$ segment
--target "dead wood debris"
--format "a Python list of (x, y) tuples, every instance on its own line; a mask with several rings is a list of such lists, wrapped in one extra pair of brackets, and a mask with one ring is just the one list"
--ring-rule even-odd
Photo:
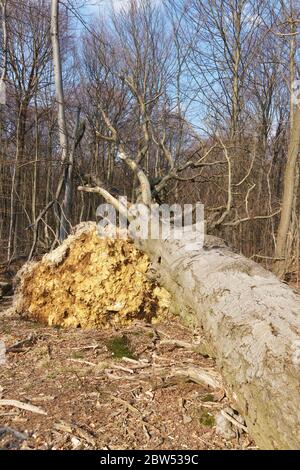
[(7, 353), (12, 352), (23, 352), (23, 348), (32, 346), (38, 339), (37, 335), (33, 334), (35, 333), (30, 333), (26, 338), (22, 340), (17, 342), (11, 346), (6, 349), (6, 351)]
[[(25, 438), (20, 440), (11, 432), (3, 432), (0, 436), (0, 448), (47, 449), (187, 449), (250, 448), (251, 440), (242, 427), (229, 422), (220, 412), (230, 406), (212, 358), (202, 356), (189, 347), (175, 347), (171, 344), (161, 343), (167, 339), (182, 344), (193, 344), (194, 334), (174, 321), (152, 326), (136, 321), (124, 328), (100, 330), (54, 329), (16, 317), (0, 316), (0, 327), (6, 344), (17, 345), (34, 334), (37, 341), (29, 342), (23, 354), (7, 354), (7, 364), (0, 369), (1, 398), (0, 409), (2, 427), (13, 429)], [(129, 355), (117, 357), (107, 346), (113, 338), (125, 339)], [(232, 431), (230, 440), (217, 434), (218, 414), (224, 418)], [(36, 408), (48, 414), (36, 413)], [(51, 358), (47, 353), (51, 348)]]
[[(200, 331), (191, 332), (168, 316), (169, 295), (158, 300), (158, 287), (142, 276), (148, 262), (131, 246), (103, 246), (94, 240), (94, 226), (74, 236), (69, 245), (46, 257), (41, 264), (34, 263), (24, 268), (16, 300), (23, 313), (25, 304), (28, 317), (58, 326), (78, 326), (77, 321), (87, 329), (68, 329), (52, 328), (16, 315), (7, 315), (6, 311), (0, 313), (1, 340), (8, 345), (6, 363), (0, 369), (0, 449), (191, 449), (243, 449), (254, 448), (241, 417), (228, 411), (233, 409), (211, 356), (207, 355)], [(126, 286), (119, 284), (115, 274), (124, 275), (123, 269), (130, 273), (130, 279), (135, 282), (127, 309), (119, 309), (119, 288), (132, 288), (128, 277)], [(146, 323), (139, 314), (153, 302), (160, 302), (161, 309), (158, 318), (146, 315)], [(88, 284), (98, 273), (98, 263), (114, 273), (114, 279), (97, 279), (98, 284)], [(81, 282), (85, 287), (79, 292), (86, 303), (80, 303), (80, 296), (75, 299), (81, 310), (76, 312), (68, 296)], [(104, 296), (106, 288), (118, 287), (113, 291), (115, 297), (104, 300), (94, 296), (94, 290), (99, 287)], [(92, 264), (95, 243), (102, 254), (100, 260)], [(91, 308), (92, 316), (84, 323), (84, 311)], [(57, 314), (61, 306), (69, 311), (67, 316)], [(78, 257), (83, 251), (90, 254), (84, 259)], [(53, 302), (56, 294), (57, 301), (50, 310), (48, 302)], [(72, 252), (72, 243), (82, 245)], [(107, 265), (107, 259), (113, 258), (113, 267)], [(158, 325), (150, 324), (152, 319), (161, 321)], [(46, 289), (48, 295), (41, 295), (41, 287)], [(96, 312), (96, 304), (100, 302), (101, 310)], [(142, 271), (136, 274), (136, 262)], [(30, 314), (28, 308), (31, 304), (34, 308)], [(223, 428), (230, 432), (222, 435)], [(157, 309), (157, 303), (153, 303), (153, 310)], [(97, 328), (103, 323), (105, 329)], [(31, 290), (30, 283), (36, 288)]]
[(146, 276), (150, 263), (148, 257), (134, 246), (133, 242), (127, 239), (119, 238), (114, 239), (106, 238), (100, 238), (93, 223), (85, 223), (77, 227), (75, 234), (68, 237), (61, 246), (43, 257), (39, 262), (26, 263), (18, 274), (18, 287), (15, 295), (13, 311), (48, 325), (66, 327), (97, 328), (109, 327), (113, 325), (119, 327), (127, 325), (137, 319), (144, 319), (149, 323), (165, 318), (169, 315), (170, 295), (154, 281), (150, 281)]
[(1, 399), (0, 400), (0, 407), (3, 406), (7, 406), (14, 407), (31, 412), (46, 415), (48, 414), (45, 411), (38, 407), (34, 405), (32, 405), (28, 403), (24, 403), (17, 400)]

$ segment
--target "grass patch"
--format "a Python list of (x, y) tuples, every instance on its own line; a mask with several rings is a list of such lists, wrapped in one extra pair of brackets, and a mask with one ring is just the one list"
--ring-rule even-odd
[(205, 426), (208, 427), (213, 427), (215, 424), (215, 420), (214, 416), (207, 412), (203, 412), (200, 417), (200, 423)]
[(132, 359), (136, 359), (135, 358), (130, 348), (127, 337), (125, 336), (116, 336), (107, 342), (107, 347), (108, 349), (116, 359), (120, 359), (123, 357), (127, 357)]
[(84, 357), (84, 355), (80, 352), (73, 352), (72, 354), (72, 358), (77, 359), (83, 359)]
[(214, 402), (215, 400), (214, 401), (214, 396), (212, 394), (208, 394), (204, 396), (201, 399), (202, 402)]
[(138, 337), (143, 335), (144, 333), (145, 335), (144, 331), (133, 331), (129, 333), (133, 336), (138, 336)]

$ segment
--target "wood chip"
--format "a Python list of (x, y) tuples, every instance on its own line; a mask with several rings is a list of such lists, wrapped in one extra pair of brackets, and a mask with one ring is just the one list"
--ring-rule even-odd
[(94, 447), (96, 446), (96, 442), (92, 434), (84, 429), (80, 427), (76, 426), (75, 431), (77, 435), (86, 441), (86, 442)]
[(164, 339), (159, 342), (159, 346), (166, 345), (185, 349), (199, 354), (205, 356), (209, 356), (208, 349), (207, 351), (207, 347), (205, 344), (189, 343), (184, 341), (169, 339)]
[(116, 397), (112, 395), (111, 397), (114, 401), (123, 405), (128, 409), (135, 413), (140, 414), (141, 414), (139, 410), (131, 405), (130, 403), (118, 397)]
[(130, 373), (131, 374), (132, 374), (135, 372), (131, 369), (120, 366), (114, 365), (109, 365), (111, 366), (107, 367), (108, 370), (111, 369), (119, 370)]
[(72, 362), (80, 363), (83, 364), (96, 367), (97, 365), (98, 364), (94, 363), (84, 360), (80, 359), (76, 359), (70, 358), (68, 360)]
[(72, 434), (72, 427), (67, 423), (63, 421), (61, 421), (59, 422), (54, 424), (54, 429), (58, 431), (65, 432), (71, 434)]

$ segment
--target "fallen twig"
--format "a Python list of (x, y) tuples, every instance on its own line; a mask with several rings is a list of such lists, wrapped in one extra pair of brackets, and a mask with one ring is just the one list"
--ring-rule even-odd
[(1, 399), (0, 400), (0, 406), (10, 406), (14, 407), (28, 411), (39, 414), (46, 415), (48, 414), (45, 411), (38, 407), (34, 405), (32, 405), (28, 403), (24, 403), (17, 400)]
[(199, 354), (203, 356), (209, 356), (209, 354), (207, 348), (204, 344), (197, 344), (189, 343), (184, 341), (168, 339), (164, 339), (159, 342), (159, 346), (164, 345), (168, 345), (189, 350)]
[(121, 366), (113, 365), (111, 365), (107, 367), (108, 371), (110, 369), (120, 370), (132, 374), (134, 373), (133, 369), (126, 368)]
[(21, 348), (25, 346), (26, 347), (28, 347), (32, 345), (37, 341), (38, 337), (34, 333), (30, 333), (26, 338), (20, 341), (19, 341), (8, 348), (7, 347), (6, 352), (21, 352)]
[(138, 369), (142, 369), (146, 368), (151, 367), (151, 363), (147, 362), (149, 361), (142, 360), (138, 361), (130, 358), (124, 357), (123, 356), (122, 360), (128, 362), (132, 364), (131, 370), (133, 371)]
[(63, 421), (61, 421), (54, 424), (54, 429), (62, 432), (67, 433), (75, 437), (74, 434), (76, 434), (81, 438), (85, 440), (85, 441), (93, 446), (97, 445), (93, 435), (93, 434), (80, 426), (75, 424), (70, 424)]
[(92, 362), (80, 359), (68, 358), (69, 361), (83, 364), (92, 366), (96, 367), (97, 365), (96, 363), (92, 363)]
[(177, 377), (184, 379), (186, 381), (191, 381), (198, 384), (205, 386), (211, 387), (213, 389), (217, 389), (222, 388), (222, 381), (220, 375), (211, 369), (201, 369), (195, 366), (194, 367), (188, 366), (185, 368), (177, 368), (175, 367), (170, 369), (160, 368), (156, 369), (157, 373), (162, 377), (168, 378)]
[(221, 410), (221, 412), (222, 416), (223, 416), (235, 426), (241, 429), (246, 433), (248, 433), (248, 431), (247, 427), (242, 424), (228, 413), (224, 410)]

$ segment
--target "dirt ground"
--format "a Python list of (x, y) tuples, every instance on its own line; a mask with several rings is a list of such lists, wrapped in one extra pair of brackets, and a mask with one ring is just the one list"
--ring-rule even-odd
[(204, 358), (197, 353), (173, 344), (174, 340), (182, 340), (189, 343), (197, 341), (197, 337), (174, 320), (151, 326), (141, 321), (124, 328), (100, 330), (64, 329), (49, 327), (14, 316), (8, 316), (5, 311), (10, 304), (10, 299), (4, 299), (0, 304), (0, 339), (5, 343), (6, 349), (5, 363), (0, 365), (0, 400), (13, 400), (38, 407), (28, 411), (8, 404), (0, 405), (0, 449), (199, 449), (244, 449), (255, 448), (248, 435), (236, 426), (234, 439), (226, 440), (216, 433), (215, 416), (229, 404), (222, 389), (213, 390), (192, 380), (186, 372), (194, 368), (214, 371), (213, 359)]

